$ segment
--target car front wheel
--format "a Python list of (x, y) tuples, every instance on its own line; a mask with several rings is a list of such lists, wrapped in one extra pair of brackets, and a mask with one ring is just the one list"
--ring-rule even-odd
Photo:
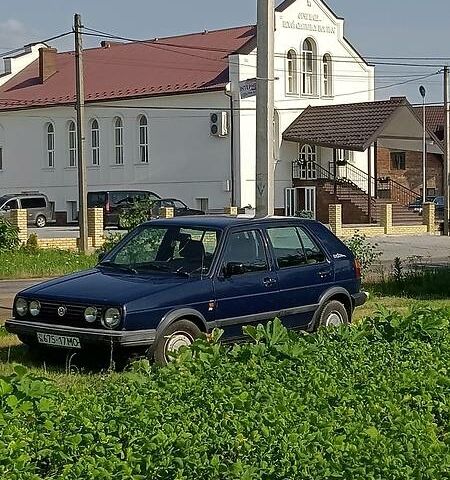
[(153, 358), (158, 365), (167, 365), (173, 358), (173, 354), (177, 352), (182, 347), (189, 347), (201, 334), (201, 330), (192, 322), (184, 319), (175, 322), (168, 326), (162, 333), (156, 342), (153, 351)]
[(38, 228), (42, 228), (46, 226), (46, 217), (42, 215), (39, 215), (36, 219), (36, 225)]
[(331, 300), (324, 305), (321, 310), (317, 324), (317, 327), (334, 327), (342, 325), (345, 325), (349, 323), (349, 316), (347, 311), (344, 305), (340, 302), (336, 300)]

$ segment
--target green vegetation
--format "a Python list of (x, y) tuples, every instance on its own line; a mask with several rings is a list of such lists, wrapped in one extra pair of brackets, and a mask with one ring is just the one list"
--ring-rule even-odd
[(414, 309), (405, 316), (387, 312), (380, 313), (354, 327), (328, 330), (312, 335), (289, 333), (276, 321), (265, 327), (245, 329), (250, 343), (226, 347), (214, 342), (198, 341), (191, 349), (181, 351), (174, 363), (160, 370), (140, 361), (126, 374), (96, 376), (92, 384), (74, 382), (62, 386), (27, 372), (24, 367), (16, 366), (12, 374), (0, 380), (0, 476), (1, 480), (76, 479), (271, 479), (354, 478), (402, 480), (447, 478), (450, 467), (449, 447), (450, 383), (448, 372), (450, 361), (449, 310)]
[(378, 244), (372, 244), (368, 241), (366, 236), (356, 233), (344, 242), (358, 260), (359, 260), (363, 277), (366, 277), (372, 270), (377, 261), (382, 254), (378, 249)]
[(8, 251), (13, 250), (18, 248), (20, 243), (18, 234), (20, 233), (17, 228), (12, 225), (9, 221), (4, 218), (0, 218), (0, 252)]
[(26, 247), (11, 251), (0, 252), (0, 279), (33, 278), (51, 277), (71, 273), (90, 268), (97, 263), (97, 255), (85, 255), (70, 251), (39, 249), (30, 251)]

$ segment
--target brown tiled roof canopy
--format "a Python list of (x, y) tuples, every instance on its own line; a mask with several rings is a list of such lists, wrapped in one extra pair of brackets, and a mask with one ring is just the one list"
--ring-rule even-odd
[(397, 97), (384, 101), (334, 105), (313, 107), (309, 106), (286, 130), (283, 134), (283, 140), (306, 144), (308, 143), (324, 147), (337, 148), (358, 151), (365, 151), (376, 140), (377, 136), (397, 109), (404, 106), (412, 108), (405, 97)]
[[(439, 140), (444, 141), (445, 112), (444, 105), (440, 105), (438, 106), (426, 106), (426, 120), (427, 128), (433, 132), (437, 136)], [(422, 120), (423, 111), (422, 108), (424, 107), (414, 107), (417, 116)]]

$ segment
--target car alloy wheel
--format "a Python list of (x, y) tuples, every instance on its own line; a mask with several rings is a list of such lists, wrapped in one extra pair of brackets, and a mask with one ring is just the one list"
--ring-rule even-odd
[(46, 218), (44, 216), (40, 215), (36, 218), (36, 225), (38, 228), (42, 228), (46, 226)]
[(343, 303), (337, 300), (330, 300), (323, 305), (320, 311), (319, 317), (314, 329), (315, 331), (319, 326), (326, 327), (335, 327), (343, 325), (347, 325), (351, 319), (349, 313), (346, 309)]
[(178, 331), (165, 338), (164, 352), (166, 363), (170, 362), (173, 358), (172, 354), (177, 352), (182, 347), (188, 347), (192, 345), (194, 341), (194, 339), (188, 332)]

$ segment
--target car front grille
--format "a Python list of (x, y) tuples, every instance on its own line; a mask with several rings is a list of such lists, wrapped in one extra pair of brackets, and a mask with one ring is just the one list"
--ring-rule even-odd
[[(63, 302), (59, 303), (48, 302), (40, 301), (41, 307), (39, 315), (34, 317), (28, 312), (26, 319), (54, 325), (64, 325), (82, 328), (102, 328), (100, 320), (104, 307), (95, 305), (81, 305), (67, 304)], [(89, 306), (95, 306), (98, 310), (97, 320), (93, 323), (88, 323), (84, 317), (84, 311)], [(66, 312), (62, 317), (58, 313), (58, 309), (63, 306), (66, 310)]]

